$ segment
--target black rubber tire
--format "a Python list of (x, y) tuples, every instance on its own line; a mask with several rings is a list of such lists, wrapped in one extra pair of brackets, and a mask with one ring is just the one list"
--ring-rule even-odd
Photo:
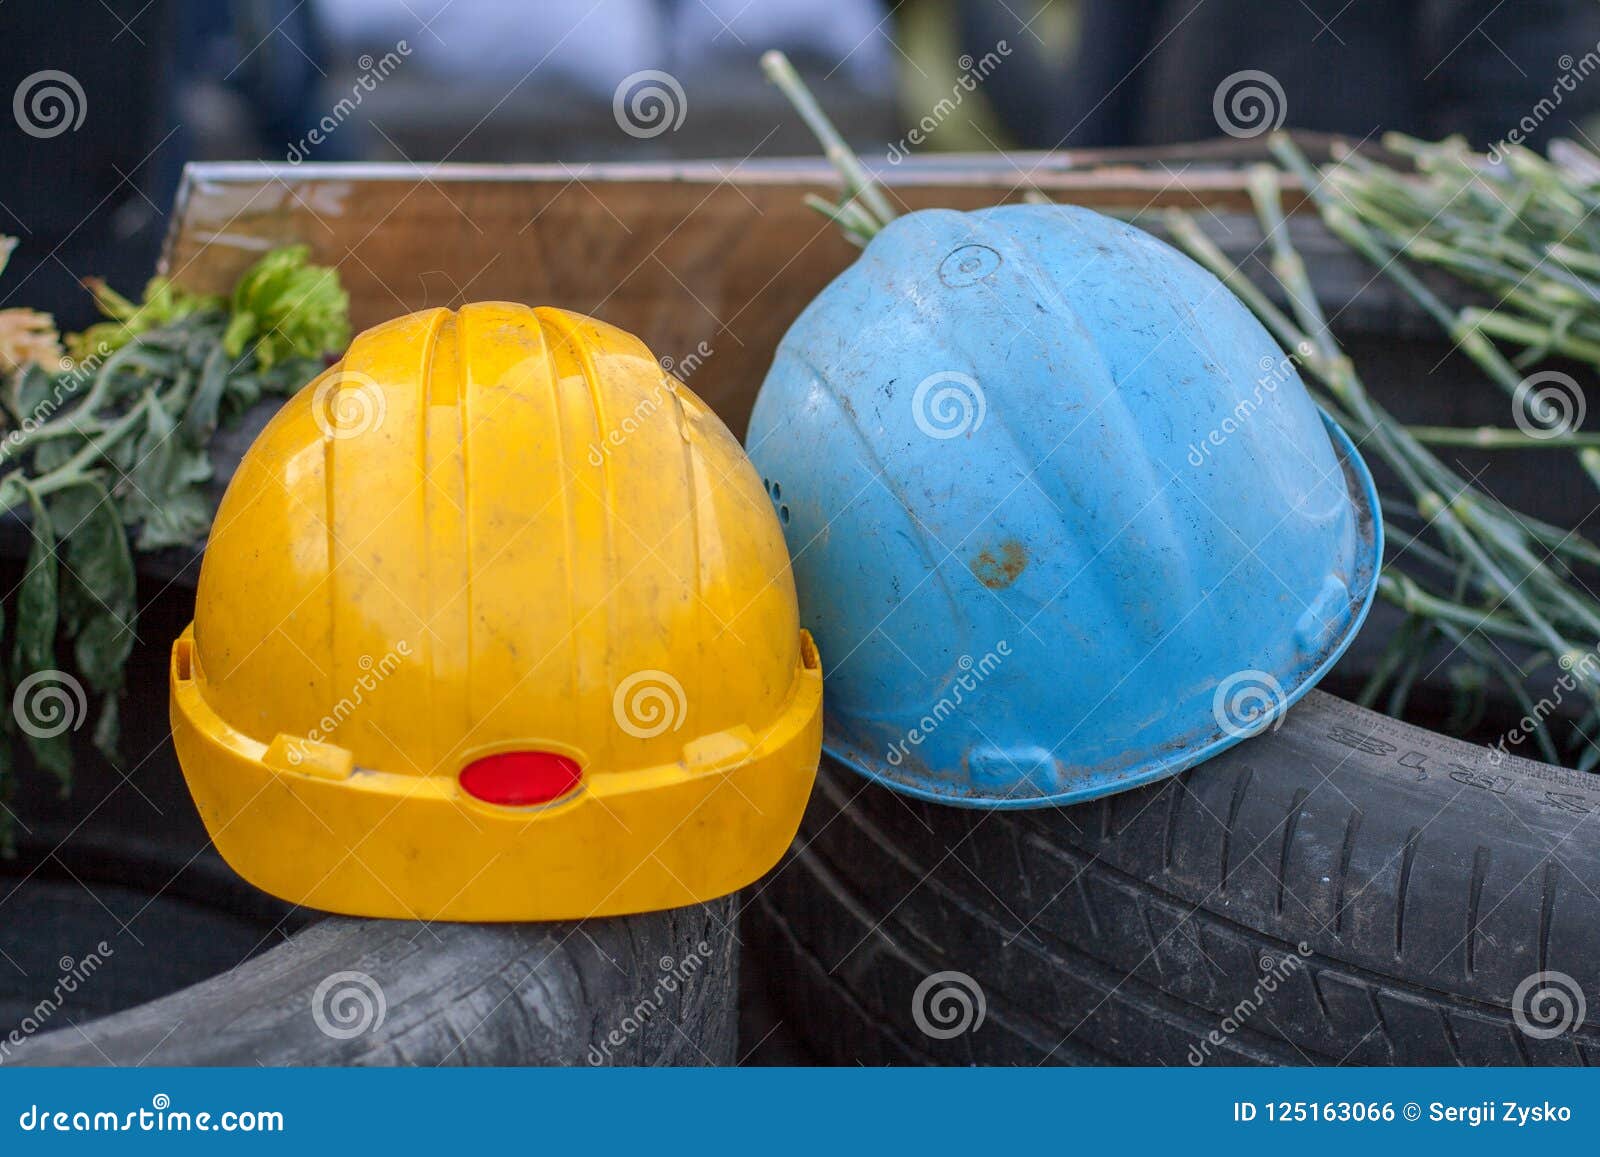
[(165, 997), (78, 1027), (58, 1029), (24, 1041), (10, 1059), (23, 1065), (695, 1065), (731, 1063), (735, 1059), (737, 952), (731, 898), (699, 906), (640, 916), (563, 924), (477, 925), (326, 918), (239, 967)]
[[(1600, 778), (1508, 757), (1496, 766), (1486, 751), (1313, 692), (1272, 731), (1168, 782), (1069, 809), (1015, 812), (957, 810), (898, 797), (825, 759), (817, 790), (791, 854), (745, 905), (746, 943), (785, 1023), (825, 1063), (1600, 1064), (1600, 819)], [(1588, 999), (1587, 1019), (1548, 1039), (1522, 1031), (1512, 1005), (1521, 984), (1522, 1021), (1542, 1032), (1573, 984)], [(966, 975), (925, 984), (919, 1028), (912, 1006), (920, 985), (941, 971)]]

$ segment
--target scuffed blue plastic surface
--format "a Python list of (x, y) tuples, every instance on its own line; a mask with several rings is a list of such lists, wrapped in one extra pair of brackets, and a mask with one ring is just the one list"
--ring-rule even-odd
[(746, 443), (785, 526), (802, 609), (825, 663), (826, 749), (866, 775), (916, 796), (959, 805), (1025, 807), (1081, 801), (1181, 771), (1269, 725), (1324, 674), (1351, 641), (1373, 600), (1382, 531), (1371, 477), (1346, 437), (1316, 409), (1291, 364), (1257, 320), (1211, 275), (1164, 243), (1126, 224), (1074, 206), (1010, 206), (970, 213), (930, 210), (898, 218), (801, 314), (782, 342), (754, 409)]

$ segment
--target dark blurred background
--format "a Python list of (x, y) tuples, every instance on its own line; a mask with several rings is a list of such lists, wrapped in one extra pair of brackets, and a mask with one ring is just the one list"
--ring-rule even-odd
[(29, 305), (54, 313), (64, 330), (92, 320), (79, 278), (96, 273), (133, 292), (151, 272), (183, 162), (194, 159), (262, 159), (297, 164), (352, 160), (513, 162), (812, 154), (811, 140), (756, 65), (764, 48), (784, 48), (808, 77), (847, 136), (869, 161), (934, 151), (1096, 148), (1249, 136), (1277, 124), (1367, 137), (1390, 128), (1432, 137), (1461, 132), (1481, 147), (1588, 135), (1586, 120), (1600, 105), (1600, 9), (1595, 0), (904, 0), (312, 0), (12, 0), (0, 6), (0, 91), (12, 94), (12, 116), (1, 117), (0, 230), (22, 242), (0, 286), (0, 306)]

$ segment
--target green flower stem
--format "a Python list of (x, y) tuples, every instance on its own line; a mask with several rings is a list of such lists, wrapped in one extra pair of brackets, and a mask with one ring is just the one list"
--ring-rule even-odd
[(859, 198), (876, 222), (874, 233), (896, 217), (898, 213), (823, 111), (786, 56), (779, 51), (768, 51), (761, 57), (761, 65), (770, 81), (781, 90), (819, 141), (828, 160), (839, 173), (844, 183), (848, 200)]
[(1431, 621), (1446, 621), (1470, 630), (1479, 630), (1512, 641), (1536, 647), (1544, 645), (1545, 641), (1539, 634), (1522, 623), (1490, 611), (1458, 603), (1428, 592), (1406, 574), (1387, 570), (1379, 579), (1379, 589), (1386, 599), (1409, 613)]
[(1517, 610), (1526, 624), (1536, 632), (1545, 646), (1558, 655), (1577, 649), (1555, 629), (1518, 582), (1511, 579), (1463, 524), (1456, 511), (1436, 493), (1425, 493), (1419, 496), (1418, 510), (1464, 553), (1491, 582), (1498, 596)]
[[(1235, 291), (1287, 347), (1312, 350), (1303, 362), (1334, 396), (1354, 422), (1353, 432), (1377, 448), (1417, 499), (1417, 512), (1470, 567), (1471, 581), (1516, 612), (1515, 619), (1440, 600), (1409, 579), (1379, 584), (1385, 598), (1418, 615), (1465, 630), (1482, 630), (1561, 655), (1575, 649), (1551, 619), (1589, 624), (1591, 612), (1574, 603), (1566, 589), (1556, 594), (1560, 579), (1539, 563), (1523, 543), (1520, 521), (1498, 512), (1498, 504), (1473, 490), (1428, 452), (1417, 437), (1372, 403), (1353, 367), (1329, 331), (1304, 266), (1289, 241), (1276, 172), (1266, 168), (1250, 174), (1251, 196), (1272, 254), (1271, 268), (1284, 290), (1297, 319), (1291, 320), (1229, 261), (1186, 213), (1168, 212), (1167, 224), (1177, 242)], [(1403, 707), (1415, 669), (1408, 665), (1397, 674), (1389, 708)], [(1507, 574), (1508, 568), (1535, 582), (1532, 590), (1525, 590)], [(1441, 493), (1453, 495), (1453, 510), (1440, 497)]]
[[(1384, 140), (1389, 149), (1413, 157), (1425, 179), (1406, 177), (1349, 149), (1334, 148), (1335, 165), (1318, 173), (1286, 137), (1271, 141), (1278, 160), (1304, 181), (1331, 230), (1375, 261), (1454, 337), (1503, 389), (1520, 384), (1491, 346), (1490, 335), (1523, 346), (1531, 359), (1555, 352), (1600, 364), (1600, 320), (1588, 301), (1588, 312), (1551, 303), (1549, 295), (1566, 302), (1574, 287), (1586, 293), (1589, 282), (1567, 275), (1545, 256), (1600, 273), (1600, 256), (1583, 257), (1575, 237), (1600, 246), (1600, 237), (1583, 217), (1600, 206), (1600, 197), (1576, 186), (1561, 170), (1526, 150), (1514, 150), (1518, 182), (1511, 184), (1487, 171), (1461, 140), (1431, 144), (1392, 134)], [(1493, 310), (1467, 309), (1455, 315), (1399, 262), (1387, 259), (1426, 231), (1447, 245), (1502, 256), (1539, 271), (1530, 275), (1501, 268), (1494, 277), (1470, 276), (1467, 281), (1501, 295), (1502, 307)], [(1600, 548), (1570, 531), (1518, 514), (1514, 525), (1562, 560), (1600, 564)], [(1374, 202), (1384, 205), (1383, 216), (1368, 216), (1368, 224), (1389, 235), (1382, 244), (1360, 219)], [(1460, 481), (1435, 481), (1440, 492), (1454, 493)], [(1320, 179), (1340, 196), (1337, 202), (1317, 185)], [(1546, 289), (1554, 277), (1563, 285)]]
[[(1526, 689), (1526, 674), (1514, 668), (1496, 648), (1484, 645), (1472, 635), (1470, 628), (1465, 629), (1448, 621), (1439, 621), (1438, 627), (1452, 642), (1483, 668), (1493, 671), (1509, 689), (1526, 717), (1539, 718), (1538, 712)], [(1553, 764), (1561, 764), (1560, 754), (1547, 728), (1542, 726), (1534, 729), (1532, 733), (1544, 759)]]
[(1580, 464), (1596, 487), (1600, 490), (1600, 451), (1591, 448), (1587, 448), (1579, 452), (1578, 457)]
[(1396, 282), (1445, 329), (1455, 343), (1498, 384), (1509, 392), (1515, 392), (1522, 376), (1477, 328), (1450, 308), (1401, 261), (1398, 250), (1383, 243), (1367, 229), (1355, 215), (1337, 203), (1324, 191), (1316, 169), (1287, 135), (1273, 134), (1268, 146), (1283, 166), (1300, 179), (1310, 198), (1320, 211), (1329, 230), (1376, 265)]
[(1427, 446), (1468, 447), (1488, 449), (1570, 449), (1580, 447), (1600, 447), (1600, 432), (1592, 433), (1571, 432), (1542, 436), (1526, 434), (1520, 430), (1491, 427), (1449, 427), (1412, 425), (1406, 428), (1414, 439)]
[(147, 393), (141, 401), (112, 423), (58, 467), (38, 477), (24, 482), (17, 472), (0, 479), (0, 514), (7, 513), (27, 502), (29, 489), (38, 498), (77, 486), (94, 479), (92, 467), (103, 459), (113, 446), (138, 428), (145, 419), (145, 412), (155, 397)]
[(1463, 521), (1484, 538), (1494, 541), (1508, 558), (1524, 571), (1528, 582), (1547, 593), (1551, 605), (1562, 608), (1572, 617), (1572, 621), (1588, 629), (1591, 642), (1600, 641), (1600, 609), (1578, 597), (1570, 586), (1553, 573), (1526, 548), (1524, 536), (1487, 517), (1469, 503), (1459, 508)]
[(877, 225), (856, 201), (833, 202), (816, 194), (807, 194), (804, 199), (805, 204), (836, 223), (853, 243), (864, 247), (878, 230)]
[(1600, 365), (1600, 342), (1581, 339), (1540, 326), (1526, 320), (1512, 317), (1496, 310), (1470, 307), (1462, 311), (1462, 318), (1475, 327), (1494, 336), (1526, 345), (1545, 349)]

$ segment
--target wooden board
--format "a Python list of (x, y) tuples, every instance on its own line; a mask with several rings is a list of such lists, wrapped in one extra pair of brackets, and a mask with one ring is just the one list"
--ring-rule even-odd
[[(358, 330), (404, 312), (489, 298), (555, 305), (597, 316), (637, 334), (740, 434), (776, 344), (794, 317), (858, 252), (802, 201), (806, 193), (832, 193), (836, 179), (820, 160), (725, 163), (714, 162), (570, 166), (197, 164), (187, 168), (161, 269), (196, 289), (223, 290), (263, 251), (290, 242), (309, 242), (318, 261), (337, 266), (351, 295), (353, 322)], [(950, 155), (912, 159), (881, 174), (893, 198), (907, 209), (941, 206), (966, 210), (1021, 199), (1030, 188), (1063, 200), (1132, 215), (1154, 228), (1164, 207), (1191, 207), (1227, 250), (1247, 253), (1260, 238), (1250, 216), (1239, 147), (1205, 146), (1151, 153)], [(1315, 219), (1306, 215), (1308, 255), (1319, 248)]]

